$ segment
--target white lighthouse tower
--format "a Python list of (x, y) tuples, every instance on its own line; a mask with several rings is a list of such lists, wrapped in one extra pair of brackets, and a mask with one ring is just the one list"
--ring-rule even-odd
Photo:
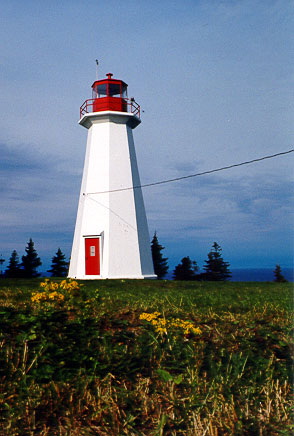
[(92, 86), (92, 99), (86, 100), (81, 107), (79, 124), (88, 129), (88, 135), (83, 175), (74, 236), (69, 272), (69, 277), (73, 278), (84, 279), (128, 278), (132, 279), (155, 278), (151, 254), (149, 234), (137, 163), (132, 130), (140, 124), (140, 107), (134, 100), (127, 97), (127, 84), (120, 80), (115, 80), (109, 72), (106, 79), (95, 81)]

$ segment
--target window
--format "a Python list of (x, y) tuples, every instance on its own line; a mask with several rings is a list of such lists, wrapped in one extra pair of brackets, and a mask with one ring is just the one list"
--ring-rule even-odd
[(122, 98), (127, 98), (127, 85), (122, 85)]
[(120, 98), (120, 86), (121, 85), (117, 84), (110, 83), (109, 86), (109, 96), (119, 96)]
[(106, 84), (101, 84), (97, 86), (97, 97), (99, 98), (107, 96), (107, 84), (105, 83)]

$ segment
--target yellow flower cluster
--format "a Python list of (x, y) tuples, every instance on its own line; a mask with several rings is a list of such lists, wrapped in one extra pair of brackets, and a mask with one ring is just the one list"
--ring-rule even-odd
[(68, 291), (79, 290), (81, 285), (79, 285), (77, 281), (70, 279), (68, 280), (70, 281), (62, 280), (61, 282), (59, 286), (60, 286), (60, 288), (66, 291)]
[(47, 301), (50, 300), (55, 301), (53, 300), (60, 302), (64, 300), (64, 295), (55, 291), (50, 293), (41, 292), (33, 293), (31, 300), (33, 302), (39, 303), (43, 301)]
[(46, 294), (43, 292), (35, 292), (37, 293), (33, 293), (31, 298), (32, 302), (34, 302), (38, 303), (42, 301), (46, 301), (47, 299), (47, 294)]
[(48, 301), (62, 302), (68, 294), (70, 295), (74, 291), (80, 289), (80, 285), (74, 280), (63, 280), (59, 283), (55, 282), (51, 282), (49, 279), (45, 279), (45, 281), (40, 283), (40, 287), (42, 288), (42, 291), (33, 293), (31, 299), (32, 302), (37, 303)]
[(50, 282), (49, 279), (45, 279), (45, 281), (40, 283), (40, 287), (45, 289), (43, 290), (47, 292), (51, 291), (55, 291), (59, 288), (59, 284), (55, 282)]
[(64, 300), (64, 295), (55, 291), (54, 292), (49, 294), (48, 296), (49, 300), (53, 300), (62, 301)]
[(152, 313), (142, 313), (139, 318), (147, 321), (150, 322), (158, 318), (161, 314), (159, 312), (156, 312)]
[(142, 313), (139, 318), (142, 320), (145, 320), (151, 323), (154, 327), (156, 332), (163, 334), (167, 334), (167, 330), (182, 330), (185, 335), (187, 335), (191, 333), (196, 334), (201, 334), (201, 331), (199, 327), (195, 327), (192, 322), (183, 320), (179, 318), (168, 320), (162, 317), (158, 311), (153, 313)]

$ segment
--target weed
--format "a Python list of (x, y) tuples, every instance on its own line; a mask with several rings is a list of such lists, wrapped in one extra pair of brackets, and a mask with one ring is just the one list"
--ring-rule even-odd
[(30, 435), (50, 436), (101, 435), (187, 435), (206, 436), (235, 435), (272, 435), (290, 434), (293, 429), (292, 401), (293, 369), (292, 319), (291, 284), (203, 283), (132, 281), (99, 281), (99, 292), (97, 282), (58, 280), (53, 281), (36, 279), (27, 282), (21, 279), (0, 281), (1, 309), (1, 397), (3, 416), (1, 433), (5, 436)]

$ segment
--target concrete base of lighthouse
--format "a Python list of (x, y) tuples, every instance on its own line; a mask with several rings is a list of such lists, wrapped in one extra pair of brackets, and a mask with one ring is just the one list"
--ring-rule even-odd
[(119, 191), (120, 189), (140, 186), (140, 181), (135, 151), (132, 130), (141, 122), (136, 116), (130, 113), (111, 111), (85, 114), (79, 123), (89, 130), (82, 183), (69, 271), (69, 277), (81, 279), (150, 279), (155, 278), (151, 254), (149, 234), (143, 198), (141, 188), (137, 188)]

